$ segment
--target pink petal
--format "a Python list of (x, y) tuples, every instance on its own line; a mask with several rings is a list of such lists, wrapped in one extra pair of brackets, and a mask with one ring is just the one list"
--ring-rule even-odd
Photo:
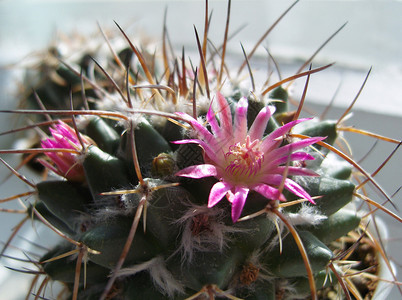
[(260, 180), (261, 182), (266, 184), (269, 185), (279, 186), (281, 183), (283, 176), (279, 174), (275, 174), (269, 173), (271, 174), (266, 174), (261, 177)]
[(53, 161), (59, 160), (59, 159), (58, 155), (54, 152), (45, 152), (43, 153)]
[(278, 159), (271, 162), (270, 163), (270, 164), (275, 165), (279, 165), (284, 164), (288, 162), (299, 161), (313, 160), (315, 159), (314, 156), (311, 155), (305, 152), (297, 152), (289, 155), (286, 155), (281, 158)]
[(201, 140), (197, 139), (181, 139), (183, 140), (171, 141), (171, 143), (180, 145), (181, 144), (189, 144), (187, 143), (200, 144), (201, 142)]
[(307, 118), (304, 118), (302, 119), (298, 119), (294, 121), (292, 121), (280, 127), (264, 138), (264, 139), (261, 146), (261, 151), (266, 152), (275, 144), (278, 143), (276, 139), (286, 134), (296, 125), (300, 123), (311, 119)]
[(249, 189), (242, 187), (235, 187), (235, 192), (233, 196), (232, 203), (232, 212), (231, 214), (233, 223), (237, 222), (240, 216), (246, 201), (249, 190)]
[(265, 108), (261, 109), (253, 123), (250, 129), (248, 134), (253, 142), (255, 140), (257, 139), (261, 140), (267, 126), (268, 122), (275, 110), (274, 107), (263, 107)]
[(209, 143), (214, 143), (215, 138), (214, 137), (205, 127), (192, 117), (189, 115), (185, 113), (180, 112), (176, 112), (176, 114), (183, 118), (186, 121), (190, 124), (197, 133), (198, 137), (203, 140)]
[(217, 204), (226, 194), (232, 187), (232, 185), (226, 182), (217, 182), (212, 188), (209, 195), (208, 206), (210, 208)]
[(270, 171), (274, 174), (284, 174), (284, 173), (287, 168), (287, 174), (290, 176), (319, 176), (319, 174), (314, 171), (310, 169), (300, 167), (288, 166), (280, 166), (275, 168)]
[(284, 201), (286, 200), (283, 194), (280, 194), (278, 189), (275, 188), (269, 185), (260, 183), (254, 186), (251, 189), (257, 192), (262, 195), (268, 199), (273, 200), (279, 200)]
[[(314, 200), (311, 197), (301, 186), (294, 181), (288, 178), (285, 179), (284, 187), (291, 192), (296, 195), (302, 198), (304, 198), (311, 202), (311, 203), (315, 204)], [(278, 186), (282, 183), (283, 177), (282, 175), (275, 174), (271, 174), (266, 176), (265, 176), (263, 181), (267, 184), (269, 185), (273, 185)]]
[(325, 139), (327, 137), (310, 137), (312, 138), (308, 138), (291, 143), (284, 146), (276, 149), (270, 152), (269, 153), (269, 154), (264, 156), (264, 160), (265, 159), (269, 161), (279, 158), (280, 158), (286, 155), (290, 155), (292, 153), (301, 149), (309, 146), (316, 143), (317, 142)]
[(76, 164), (76, 160), (74, 156), (72, 157), (65, 157), (64, 154), (66, 153), (60, 154), (53, 152), (45, 152), (44, 154), (50, 158), (53, 163), (57, 166), (58, 172), (55, 172), (58, 174), (65, 177), (67, 176), (65, 176), (71, 169)]
[(238, 102), (236, 107), (234, 125), (234, 129), (233, 127), (234, 133), (234, 140), (237, 142), (241, 142), (245, 140), (247, 133), (247, 114), (248, 104), (247, 99), (243, 97)]
[(219, 92), (217, 92), (217, 101), (219, 109), (217, 113), (218, 116), (221, 124), (221, 128), (226, 131), (227, 135), (231, 135), (233, 133), (232, 122), (232, 116), (229, 104), (228, 103), (224, 96)]
[[(218, 141), (224, 141), (221, 146), (223, 147), (224, 145), (233, 143), (233, 138), (232, 125), (228, 126), (223, 125), (222, 120), (220, 126), (217, 119), (217, 115), (212, 109), (212, 105), (211, 105), (207, 113), (206, 118), (207, 122), (210, 124), (212, 132), (215, 136)], [(230, 123), (231, 121), (231, 114), (230, 116)]]
[(42, 148), (56, 148), (56, 145), (54, 141), (50, 139), (45, 139), (47, 140), (42, 140), (41, 143)]
[[(210, 147), (212, 146), (207, 143), (203, 142), (201, 142), (200, 145), (204, 150), (205, 154), (204, 152), (205, 157), (206, 157), (211, 160), (217, 165), (220, 165), (222, 162), (223, 164), (224, 157), (223, 159), (224, 155), (222, 149), (222, 147), (216, 148)], [(221, 156), (219, 155), (220, 153), (221, 155)]]
[(201, 178), (213, 176), (217, 176), (217, 170), (215, 166), (210, 164), (203, 164), (199, 165), (195, 165), (187, 167), (181, 170), (174, 175), (179, 176), (198, 179)]
[(60, 123), (55, 126), (57, 131), (58, 132), (62, 135), (68, 140), (70, 140), (74, 142), (75, 143), (79, 143), (75, 130), (62, 121), (60, 121), (58, 122)]
[(63, 145), (67, 145), (69, 144), (66, 137), (57, 131), (53, 130), (54, 129), (50, 129), (51, 135), (52, 133), (53, 140), (57, 143), (59, 143)]
[(313, 204), (315, 204), (315, 202), (307, 192), (298, 184), (292, 180), (288, 178), (285, 181), (285, 188), (287, 189), (294, 194), (302, 198), (306, 199)]
[(208, 111), (206, 117), (207, 122), (210, 124), (213, 134), (219, 136), (221, 132), (221, 128), (220, 128), (218, 123), (216, 117), (215, 113), (212, 108), (212, 102), (210, 107)]
[(203, 149), (205, 153), (205, 157), (206, 156), (211, 160), (217, 164), (221, 163), (220, 162), (220, 159), (218, 155), (216, 155), (222, 151), (221, 147), (220, 147), (217, 149), (210, 147), (210, 145), (201, 140), (195, 139), (185, 139), (183, 140), (174, 141), (171, 143), (176, 144), (186, 144), (190, 143), (195, 144), (199, 144)]

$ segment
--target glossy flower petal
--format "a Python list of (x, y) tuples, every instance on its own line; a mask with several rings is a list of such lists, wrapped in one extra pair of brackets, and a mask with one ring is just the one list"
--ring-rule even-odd
[(249, 135), (251, 140), (262, 139), (264, 133), (270, 118), (274, 112), (274, 108), (272, 107), (264, 107), (258, 114), (251, 127), (250, 126)]
[(279, 190), (267, 184), (256, 184), (256, 185), (252, 187), (252, 189), (265, 197), (269, 199), (277, 199), (281, 201), (285, 201), (286, 200), (283, 194), (280, 194)]
[(233, 222), (236, 222), (239, 218), (244, 207), (249, 190), (249, 189), (242, 187), (235, 186), (233, 195), (232, 192), (229, 192), (229, 196), (228, 199), (232, 204), (232, 214), (231, 214)]
[(198, 165), (190, 166), (184, 169), (183, 169), (176, 173), (176, 176), (181, 176), (185, 177), (198, 179), (201, 178), (213, 176), (217, 176), (217, 171), (215, 166), (210, 164), (201, 164), (203, 165)]
[(212, 207), (222, 200), (225, 196), (232, 206), (232, 219), (235, 223), (240, 216), (250, 191), (255, 191), (270, 200), (286, 201), (285, 196), (278, 190), (281, 185), (290, 192), (313, 203), (311, 196), (298, 184), (286, 176), (319, 176), (315, 172), (302, 166), (302, 162), (315, 159), (315, 157), (301, 150), (325, 138), (321, 137), (313, 137), (300, 140), (288, 140), (288, 134), (294, 126), (310, 119), (301, 119), (292, 121), (280, 127), (264, 137), (266, 127), (274, 111), (273, 107), (264, 107), (257, 115), (252, 125), (247, 123), (248, 101), (244, 98), (240, 99), (236, 105), (233, 120), (229, 104), (219, 92), (216, 98), (216, 110), (210, 107), (205, 117), (210, 129), (205, 124), (184, 113), (176, 113), (191, 126), (198, 137), (175, 142), (179, 144), (196, 143), (203, 148), (204, 164), (188, 167), (180, 171), (175, 175), (184, 177), (201, 178), (212, 176), (219, 180), (211, 189), (208, 201), (208, 207)]
[(232, 188), (233, 186), (225, 182), (217, 182), (212, 188), (210, 192), (208, 203), (208, 207), (212, 207), (218, 203)]

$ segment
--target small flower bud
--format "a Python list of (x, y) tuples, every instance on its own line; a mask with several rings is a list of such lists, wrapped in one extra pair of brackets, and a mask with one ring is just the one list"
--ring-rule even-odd
[(153, 159), (152, 166), (152, 173), (156, 175), (161, 177), (171, 175), (173, 172), (175, 163), (173, 157), (170, 155), (166, 153), (160, 153), (158, 156)]
[(50, 160), (49, 162), (40, 158), (39, 162), (52, 171), (70, 181), (85, 181), (85, 176), (84, 171), (80, 160), (80, 156), (83, 149), (81, 142), (86, 146), (93, 144), (90, 138), (84, 135), (80, 135), (80, 140), (78, 137), (74, 129), (62, 121), (60, 121), (50, 130), (52, 137), (42, 140), (41, 146), (46, 149), (69, 149), (77, 151), (75, 152), (43, 152)]

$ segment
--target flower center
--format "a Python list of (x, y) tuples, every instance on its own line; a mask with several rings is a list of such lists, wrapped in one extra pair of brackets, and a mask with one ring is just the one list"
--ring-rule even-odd
[(252, 142), (251, 143), (250, 136), (247, 136), (244, 145), (239, 142), (229, 147), (229, 151), (225, 153), (225, 157), (228, 164), (225, 170), (233, 176), (237, 178), (246, 176), (249, 177), (256, 174), (261, 168), (262, 163), (264, 159), (264, 153), (259, 150), (260, 140), (257, 139)]

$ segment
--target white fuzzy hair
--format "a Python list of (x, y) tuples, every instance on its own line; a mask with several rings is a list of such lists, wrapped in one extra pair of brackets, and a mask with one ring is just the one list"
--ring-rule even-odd
[[(317, 208), (313, 206), (302, 204), (300, 209), (295, 213), (286, 213), (282, 212), (284, 216), (293, 226), (304, 225), (311, 225), (315, 226), (318, 225), (328, 217), (321, 214)], [(278, 225), (277, 230), (278, 231), (276, 235), (270, 242), (266, 247), (265, 250), (268, 251), (280, 243), (280, 239), (284, 239), (289, 232), (284, 225), (275, 215), (271, 214), (269, 216), (273, 222), (277, 222)]]
[(315, 226), (319, 224), (327, 218), (324, 214), (323, 216), (316, 207), (309, 205), (302, 204), (301, 208), (300, 209), (297, 213), (289, 213), (285, 214), (285, 216), (294, 226), (301, 225), (311, 225)]
[[(180, 245), (173, 255), (174, 255), (178, 252), (182, 252), (182, 263), (192, 261), (194, 252), (221, 251), (226, 247), (231, 238), (230, 235), (237, 232), (247, 232), (248, 230), (225, 225), (223, 219), (226, 215), (225, 210), (215, 207), (209, 209), (206, 205), (200, 206), (192, 204), (184, 215), (174, 223), (179, 224), (182, 228), (182, 233)], [(208, 230), (195, 235), (193, 234), (192, 230), (193, 218), (200, 215), (204, 215), (208, 216)]]
[(145, 262), (125, 268), (119, 270), (117, 274), (120, 277), (124, 277), (134, 275), (138, 273), (143, 271), (147, 271), (152, 279), (155, 286), (164, 294), (171, 298), (176, 294), (184, 294), (184, 288), (182, 284), (174, 278), (170, 271), (166, 268), (164, 259), (162, 256), (158, 256)]

